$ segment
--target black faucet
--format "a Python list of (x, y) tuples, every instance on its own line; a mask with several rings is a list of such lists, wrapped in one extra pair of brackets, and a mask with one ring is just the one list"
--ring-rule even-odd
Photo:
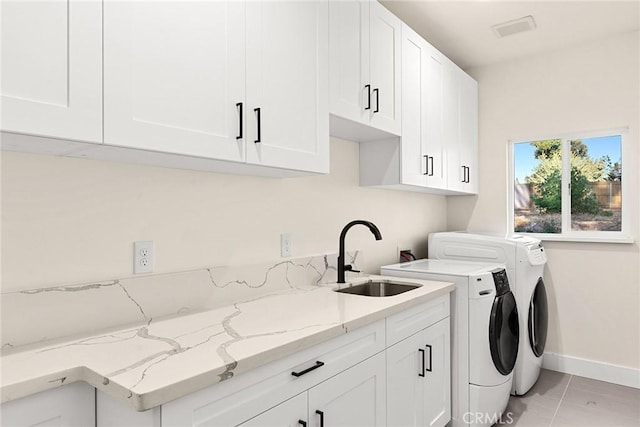
[(376, 240), (381, 240), (382, 236), (376, 225), (369, 221), (361, 220), (354, 220), (347, 224), (343, 229), (340, 235), (339, 244), (339, 253), (337, 261), (337, 276), (338, 278), (337, 283), (345, 283), (345, 271), (354, 271), (351, 264), (345, 266), (345, 238), (348, 231), (351, 227), (358, 224), (367, 226), (374, 236)]

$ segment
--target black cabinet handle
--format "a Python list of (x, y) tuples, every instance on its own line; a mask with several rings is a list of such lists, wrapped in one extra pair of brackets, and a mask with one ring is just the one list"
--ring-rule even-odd
[(422, 361), (421, 365), (422, 367), (418, 375), (421, 377), (425, 377), (425, 350), (421, 348), (417, 350), (421, 353), (421, 361)]
[(430, 167), (428, 168), (429, 172), (429, 176), (433, 176), (434, 170), (433, 164), (434, 158), (433, 156), (428, 156), (428, 160), (430, 163)]
[(425, 370), (428, 372), (432, 372), (432, 347), (433, 346), (429, 345), (424, 346), (429, 349), (429, 367)]
[(364, 86), (367, 90), (367, 107), (365, 107), (365, 110), (370, 110), (371, 108), (371, 86), (368, 84)]
[(470, 183), (470, 167), (467, 166), (466, 168), (467, 172), (467, 178), (466, 182), (469, 183)]
[(292, 371), (291, 374), (296, 377), (299, 377), (305, 374), (321, 367), (324, 366), (324, 363), (320, 361), (316, 361), (314, 365), (302, 371), (298, 372)]
[(298, 423), (303, 427), (307, 427), (307, 422), (303, 421), (304, 420), (299, 420)]
[(239, 120), (239, 129), (238, 136), (236, 136), (236, 140), (244, 138), (243, 137), (243, 103), (237, 103), (236, 106), (238, 110)]
[(257, 143), (261, 143), (261, 109), (259, 108), (255, 108), (254, 111), (256, 113), (257, 125), (257, 139), (253, 142)]
[(463, 178), (461, 182), (464, 183), (466, 183), (466, 166), (461, 166), (463, 171)]
[(372, 91), (376, 94), (376, 109), (372, 112), (374, 113), (378, 113), (379, 111), (379, 90), (380, 89), (376, 88)]
[(425, 171), (422, 175), (429, 176), (429, 156), (427, 155), (423, 155), (423, 156), (425, 160)]
[(324, 412), (319, 410), (314, 411), (320, 416), (320, 427), (324, 427)]

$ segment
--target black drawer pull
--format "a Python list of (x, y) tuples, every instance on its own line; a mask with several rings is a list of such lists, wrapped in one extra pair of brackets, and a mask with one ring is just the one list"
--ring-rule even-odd
[(261, 109), (259, 108), (254, 108), (254, 112), (256, 113), (257, 125), (257, 139), (253, 142), (257, 143), (261, 143)]
[(367, 99), (368, 99), (367, 103), (367, 107), (365, 107), (365, 110), (370, 110), (371, 108), (371, 86), (368, 84), (364, 86), (367, 90)]
[(303, 421), (304, 420), (299, 420), (298, 423), (299, 424), (303, 427), (307, 427), (307, 422)]
[(425, 377), (425, 350), (421, 348), (417, 350), (421, 353), (421, 365), (422, 367), (418, 375), (421, 377)]
[(379, 111), (379, 89), (377, 88), (372, 91), (376, 94), (376, 109), (372, 112), (374, 113), (378, 113)]
[(316, 410), (316, 415), (317, 413), (320, 417), (320, 427), (324, 427), (324, 412), (319, 410)]
[(237, 103), (236, 106), (238, 110), (239, 120), (239, 133), (237, 137), (236, 135), (236, 139), (242, 139), (243, 137), (243, 103)]
[(321, 367), (324, 366), (324, 363), (320, 361), (316, 361), (314, 366), (312, 366), (302, 371), (298, 372), (292, 371), (291, 374), (296, 377), (299, 377), (305, 374)]

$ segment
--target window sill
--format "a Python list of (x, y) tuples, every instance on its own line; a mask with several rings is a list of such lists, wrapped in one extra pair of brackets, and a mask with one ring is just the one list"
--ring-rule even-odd
[(597, 236), (591, 235), (587, 236), (573, 235), (565, 235), (557, 234), (557, 235), (541, 233), (523, 233), (519, 232), (513, 234), (516, 234), (528, 236), (545, 241), (573, 242), (578, 243), (604, 243), (627, 244), (631, 244), (635, 243), (635, 239), (632, 236), (624, 234), (617, 235)]

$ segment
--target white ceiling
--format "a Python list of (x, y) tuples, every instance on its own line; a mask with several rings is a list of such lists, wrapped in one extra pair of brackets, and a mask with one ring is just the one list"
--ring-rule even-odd
[[(640, 29), (640, 0), (614, 1), (528, 1), (506, 0), (501, 1), (481, 0), (472, 1), (434, 0), (380, 0), (385, 6), (462, 68), (476, 67), (562, 48)], [(499, 39), (491, 29), (493, 25), (520, 18), (528, 15), (534, 16), (537, 27), (534, 31), (521, 33)]]

